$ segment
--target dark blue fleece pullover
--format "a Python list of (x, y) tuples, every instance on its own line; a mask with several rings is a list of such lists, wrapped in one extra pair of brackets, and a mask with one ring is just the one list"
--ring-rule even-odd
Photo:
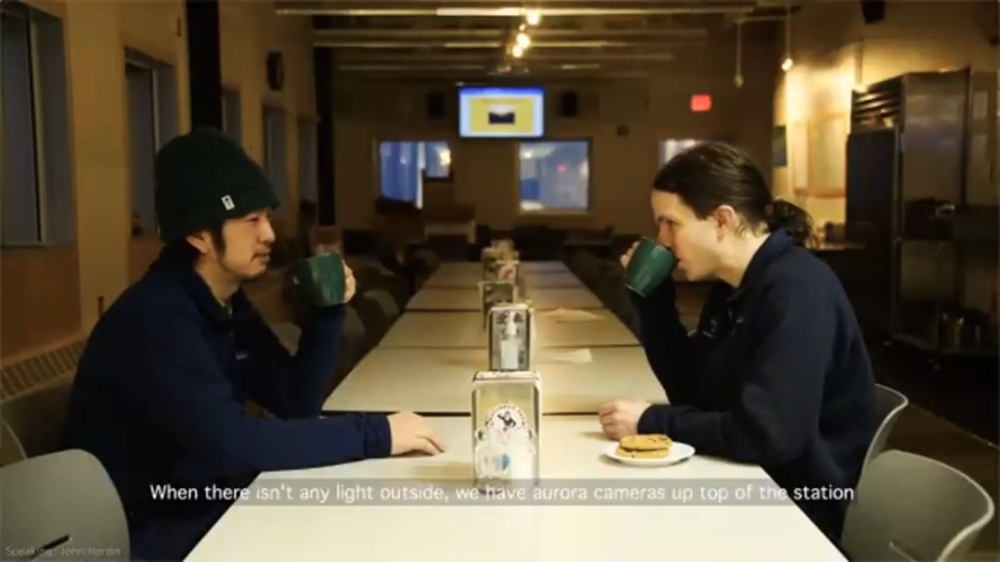
[[(689, 336), (679, 320), (675, 302), (675, 286), (671, 279), (646, 299), (632, 295), (640, 320), (641, 339), (649, 362), (669, 398), (670, 405), (652, 406), (640, 417), (639, 430), (644, 433), (665, 433), (675, 440), (693, 445), (699, 453), (762, 466), (777, 484), (790, 492), (830, 487), (855, 488), (866, 452), (877, 428), (873, 376), (867, 351), (854, 312), (833, 271), (809, 251), (795, 245), (784, 230), (772, 233), (752, 259), (738, 289), (717, 281), (707, 298), (696, 332)], [(799, 501), (795, 502), (834, 543), (838, 545), (847, 503), (840, 501)]]
[[(231, 298), (231, 313), (216, 300), (203, 280), (187, 265), (163, 254), (140, 281), (129, 288), (104, 314), (92, 332), (80, 362), (65, 422), (65, 446), (89, 451), (102, 462), (116, 486), (127, 512), (135, 559), (172, 560), (183, 558), (228, 506), (225, 502), (154, 500), (150, 487), (168, 484), (177, 487), (226, 486), (265, 471), (309, 468), (389, 455), (391, 444), (388, 422), (384, 415), (349, 414), (332, 418), (320, 418), (324, 384), (334, 373), (345, 311), (342, 306), (319, 310), (303, 328), (298, 353), (291, 357), (241, 290)], [(242, 407), (251, 398), (278, 417), (256, 418), (245, 415)]]

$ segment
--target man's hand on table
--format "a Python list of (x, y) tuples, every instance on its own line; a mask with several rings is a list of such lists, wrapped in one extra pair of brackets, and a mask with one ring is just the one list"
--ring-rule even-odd
[(612, 440), (619, 440), (624, 437), (638, 433), (638, 422), (641, 416), (652, 404), (644, 401), (619, 400), (602, 405), (599, 409), (599, 417), (603, 433)]
[(445, 448), (426, 419), (411, 412), (401, 412), (388, 416), (392, 444), (391, 455), (399, 455), (414, 452), (422, 452), (430, 455), (434, 455), (444, 452)]

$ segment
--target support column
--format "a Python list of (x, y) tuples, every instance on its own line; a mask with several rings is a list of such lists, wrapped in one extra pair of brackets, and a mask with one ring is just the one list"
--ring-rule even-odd
[[(314, 68), (315, 99), (318, 121), (317, 128), (316, 157), (318, 189), (317, 195), (318, 211), (318, 225), (336, 225), (335, 150), (333, 84), (333, 51), (328, 48), (315, 48), (313, 56)], [(330, 17), (319, 16), (313, 18), (314, 28), (319, 29), (330, 27)]]
[(191, 118), (192, 128), (211, 127), (222, 130), (223, 124), (220, 24), (219, 9), (219, 0), (186, 0), (185, 4), (186, 10)]

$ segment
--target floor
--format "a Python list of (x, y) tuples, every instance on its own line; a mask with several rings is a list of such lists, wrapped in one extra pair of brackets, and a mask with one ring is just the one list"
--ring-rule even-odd
[[(998, 419), (998, 372), (996, 363), (947, 363), (935, 369), (934, 364), (909, 349), (872, 342), (869, 349), (876, 378), (879, 383), (896, 389), (908, 396), (911, 405), (900, 418), (889, 441), (889, 447), (930, 457), (962, 471), (981, 485), (990, 493), (999, 510), (998, 482), (1000, 471), (1000, 452), (997, 447)], [(976, 560), (1000, 560), (1000, 546), (998, 540), (1000, 521), (996, 516), (980, 536), (968, 558)], [(705, 293), (704, 287), (688, 286), (678, 289), (678, 311), (689, 321), (697, 318)]]

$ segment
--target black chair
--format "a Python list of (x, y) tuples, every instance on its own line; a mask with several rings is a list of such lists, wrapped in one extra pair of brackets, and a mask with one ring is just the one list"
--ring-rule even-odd
[(469, 261), (471, 252), (470, 245), (466, 236), (462, 235), (432, 235), (428, 237), (427, 246), (444, 261)]
[(381, 281), (381, 288), (385, 290), (390, 294), (400, 310), (404, 310), (410, 298), (410, 285), (404, 278), (396, 275), (383, 275)]
[(358, 313), (365, 327), (365, 336), (363, 348), (366, 352), (377, 345), (389, 328), (390, 323), (383, 310), (382, 306), (376, 301), (366, 297), (362, 294), (352, 299), (351, 304)]
[(3, 404), (2, 413), (3, 420), (17, 437), (25, 453), (29, 458), (61, 451), (61, 435), (67, 407), (72, 391), (73, 376), (63, 376), (55, 382), (9, 401)]
[(374, 232), (366, 230), (350, 229), (345, 229), (342, 234), (342, 243), (344, 254), (352, 256), (359, 255), (374, 255), (377, 251), (377, 238)]

